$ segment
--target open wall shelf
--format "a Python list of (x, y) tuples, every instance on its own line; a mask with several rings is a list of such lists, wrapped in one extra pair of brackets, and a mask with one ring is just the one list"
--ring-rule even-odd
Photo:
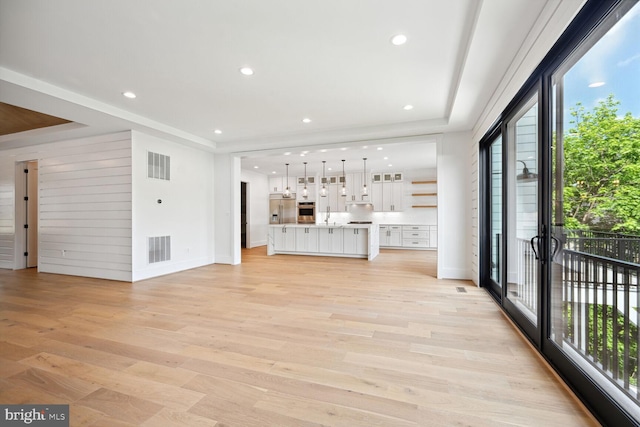
[[(433, 208), (437, 207), (437, 202), (434, 202), (434, 198), (437, 197), (437, 192), (433, 191), (432, 192), (430, 188), (425, 191), (420, 191), (414, 192), (410, 195), (414, 198), (414, 203), (411, 208)], [(433, 185), (437, 184), (437, 180), (416, 180), (411, 182), (411, 184), (416, 185)]]

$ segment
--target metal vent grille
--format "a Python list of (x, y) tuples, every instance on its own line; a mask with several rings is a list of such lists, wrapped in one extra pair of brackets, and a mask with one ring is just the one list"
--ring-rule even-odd
[(148, 177), (151, 178), (165, 180), (170, 180), (170, 157), (158, 153), (148, 152)]
[(171, 236), (161, 236), (157, 237), (148, 237), (148, 261), (150, 264), (160, 262), (167, 261), (171, 259)]
[(456, 291), (459, 293), (465, 293), (467, 292), (465, 288), (463, 287), (456, 287)]

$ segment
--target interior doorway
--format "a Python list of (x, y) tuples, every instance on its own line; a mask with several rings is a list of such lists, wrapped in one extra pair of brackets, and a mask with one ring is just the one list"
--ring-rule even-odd
[(240, 216), (241, 216), (240, 220), (241, 236), (241, 248), (247, 248), (247, 196), (248, 186), (246, 182), (241, 182), (241, 212)]

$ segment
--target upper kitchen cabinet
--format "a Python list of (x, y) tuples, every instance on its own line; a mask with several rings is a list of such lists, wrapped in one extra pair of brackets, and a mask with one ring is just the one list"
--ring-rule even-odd
[(297, 177), (297, 184), (296, 193), (298, 201), (316, 201), (316, 195), (317, 191), (315, 182), (316, 182), (315, 176), (307, 176), (306, 179), (307, 194), (307, 198), (304, 197), (305, 179), (304, 177)]
[(382, 173), (372, 173), (371, 198), (375, 211), (402, 211), (403, 207), (404, 187), (403, 182), (404, 174), (401, 172), (386, 172)]
[(363, 185), (364, 185), (362, 173), (354, 173), (346, 175), (346, 183), (347, 191), (346, 202), (360, 202), (362, 201), (367, 202), (371, 201), (371, 191), (370, 174), (365, 174), (364, 179), (367, 183), (367, 195), (363, 195)]

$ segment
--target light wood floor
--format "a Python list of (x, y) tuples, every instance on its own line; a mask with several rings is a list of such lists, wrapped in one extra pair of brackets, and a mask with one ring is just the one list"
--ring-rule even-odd
[(435, 252), (384, 250), (375, 261), (282, 255), (267, 257), (265, 246), (243, 252), (243, 263), (237, 266), (215, 265), (132, 284), (21, 271), (0, 270), (0, 403), (29, 403), (70, 404), (71, 426), (261, 426), (538, 426), (582, 426), (597, 425), (565, 390), (503, 316), (485, 292), (467, 282), (435, 279)]

